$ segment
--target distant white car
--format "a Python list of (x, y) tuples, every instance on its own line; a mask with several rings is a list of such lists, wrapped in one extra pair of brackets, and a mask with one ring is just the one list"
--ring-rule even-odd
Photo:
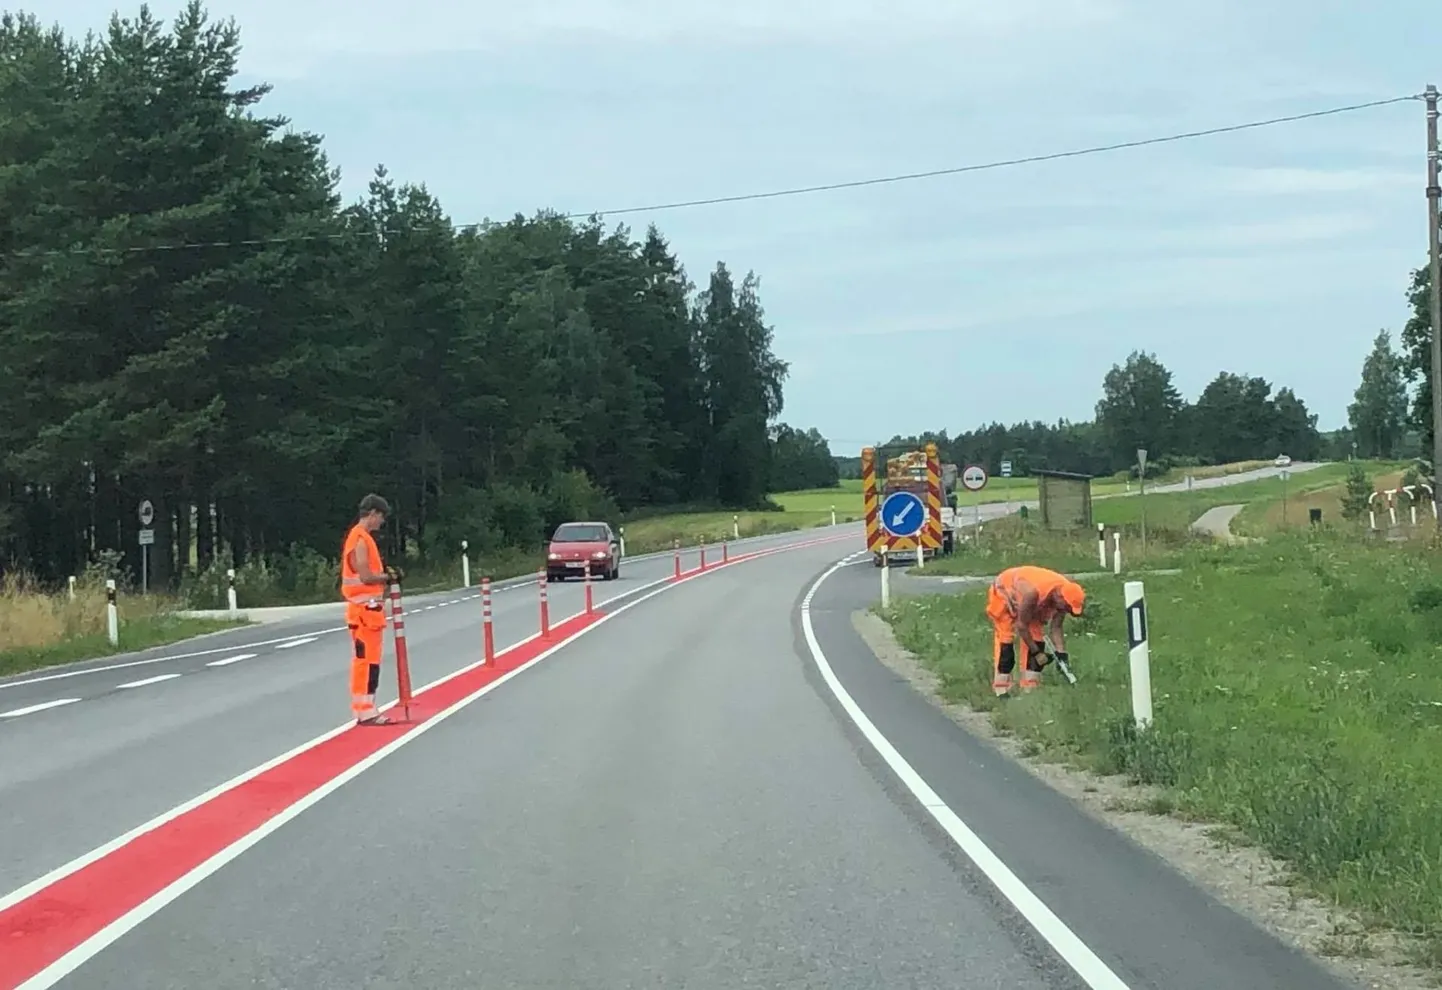
[(1275, 459), (1274, 464), (1278, 467), (1289, 467), (1292, 463), (1292, 459), (1287, 454), (1280, 454)]

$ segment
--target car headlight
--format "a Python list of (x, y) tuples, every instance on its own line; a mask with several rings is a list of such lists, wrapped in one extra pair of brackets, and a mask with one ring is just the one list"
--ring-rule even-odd
[(561, 556), (559, 553), (554, 552), (550, 552), (548, 556), (548, 560), (559, 560)]
[(592, 555), (592, 559), (603, 559), (608, 556), (608, 551), (595, 551)]

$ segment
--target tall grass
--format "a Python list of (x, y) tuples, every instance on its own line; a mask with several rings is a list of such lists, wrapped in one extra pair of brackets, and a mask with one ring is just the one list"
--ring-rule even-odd
[(107, 598), (102, 569), (92, 569), (77, 580), (73, 599), (68, 592), (44, 588), (23, 575), (9, 574), (0, 583), (0, 675), (126, 650), (142, 649), (229, 627), (234, 624), (221, 620), (183, 618), (172, 614), (181, 602), (174, 597), (158, 595), (144, 596), (123, 591), (119, 597), (120, 643), (113, 647), (108, 640)]

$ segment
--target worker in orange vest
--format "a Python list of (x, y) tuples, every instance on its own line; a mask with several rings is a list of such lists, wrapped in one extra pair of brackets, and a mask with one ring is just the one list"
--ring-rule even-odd
[(379, 684), (385, 625), (384, 599), (389, 583), (399, 583), (403, 576), (399, 568), (385, 567), (373, 534), (383, 526), (390, 511), (389, 503), (378, 494), (368, 494), (360, 501), (358, 519), (345, 538), (341, 563), (341, 589), (346, 602), (346, 620), (353, 646), (350, 681), (353, 713), (359, 725), (386, 725), (390, 721), (376, 709), (375, 696)]
[(988, 591), (986, 613), (993, 625), (994, 692), (999, 697), (1008, 695), (1016, 662), (1015, 639), (1017, 633), (1023, 634), (1026, 653), (1020, 686), (1025, 692), (1039, 686), (1041, 672), (1048, 661), (1045, 646), (1049, 634), (1059, 662), (1066, 665), (1068, 658), (1062, 627), (1065, 616), (1080, 616), (1085, 606), (1086, 593), (1078, 583), (1057, 572), (1039, 566), (1021, 565), (1000, 572)]

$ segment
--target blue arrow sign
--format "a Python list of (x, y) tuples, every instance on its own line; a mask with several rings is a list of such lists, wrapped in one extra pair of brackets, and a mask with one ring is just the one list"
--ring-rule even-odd
[(926, 516), (925, 508), (921, 498), (913, 492), (903, 490), (894, 492), (888, 495), (881, 506), (880, 514), (883, 527), (894, 536), (903, 538), (917, 535), (923, 528)]

